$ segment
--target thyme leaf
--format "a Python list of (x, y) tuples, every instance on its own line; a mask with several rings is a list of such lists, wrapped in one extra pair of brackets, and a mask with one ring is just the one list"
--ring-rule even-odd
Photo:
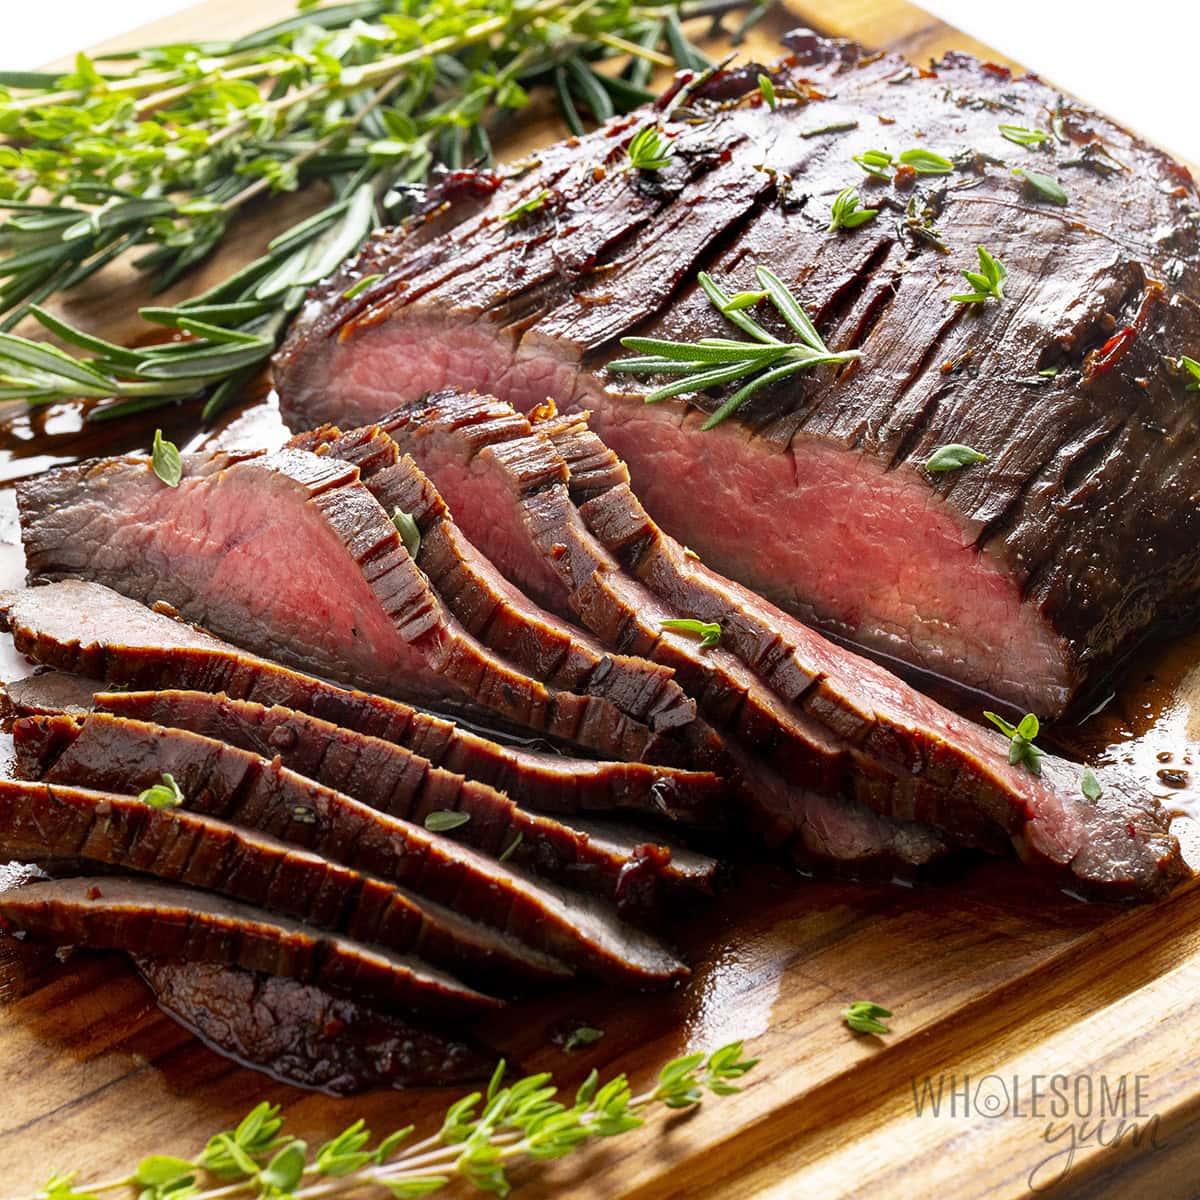
[(169, 487), (178, 487), (182, 477), (182, 460), (177, 446), (172, 442), (163, 438), (161, 429), (156, 429), (152, 449), (151, 464), (154, 474)]
[(705, 622), (695, 619), (670, 619), (660, 622), (661, 628), (675, 632), (683, 633), (699, 639), (701, 649), (706, 649), (718, 644), (722, 634), (721, 624), (714, 622)]
[(1186, 384), (1186, 391), (1200, 391), (1200, 361), (1184, 355), (1172, 361), (1177, 369), (1185, 372), (1193, 378)]
[(890, 1028), (882, 1022), (894, 1016), (891, 1011), (873, 1002), (865, 1001), (855, 1001), (842, 1012), (842, 1017), (847, 1026), (856, 1033), (880, 1035), (890, 1033)]
[(580, 1026), (571, 1032), (563, 1044), (564, 1051), (571, 1052), (594, 1044), (604, 1038), (604, 1031), (590, 1026)]
[(468, 823), (471, 819), (471, 813), (449, 810), (437, 810), (426, 815), (423, 824), (427, 830), (437, 833), (447, 832), (458, 828)]
[(533, 195), (500, 214), (500, 219), (507, 222), (516, 222), (544, 207), (549, 198), (550, 194), (548, 189), (543, 188)]
[(1033, 743), (1039, 733), (1040, 725), (1038, 718), (1033, 714), (1026, 714), (1015, 727), (994, 712), (985, 711), (983, 716), (1010, 738), (1010, 746), (1008, 760), (1011, 765), (1024, 764), (1033, 775), (1041, 775), (1040, 760), (1045, 753)]
[(943, 156), (922, 148), (915, 148), (902, 152), (899, 156), (899, 162), (910, 167), (918, 173), (938, 175), (950, 174), (954, 168), (953, 162)]
[(852, 156), (852, 160), (862, 167), (867, 173), (880, 178), (889, 178), (889, 171), (893, 163), (893, 157), (890, 153), (879, 150), (870, 150), (858, 155)]
[(1025, 146), (1040, 146), (1053, 140), (1052, 134), (1044, 130), (1012, 124), (1001, 123), (998, 127), (999, 131), (1004, 138), (1015, 144)]
[(155, 808), (166, 809), (178, 807), (184, 803), (185, 796), (171, 773), (163, 772), (161, 776), (161, 782), (153, 785), (139, 793), (137, 799), (141, 802)]
[(1002, 300), (1004, 296), (1004, 282), (1007, 277), (1007, 271), (1001, 262), (993, 257), (981, 244), (977, 249), (979, 261), (979, 272), (964, 271), (963, 275), (974, 290), (969, 293), (952, 294), (950, 300), (962, 303), (983, 303), (989, 299)]
[(421, 545), (421, 536), (420, 531), (413, 517), (399, 508), (395, 508), (392, 515), (392, 523), (400, 536), (402, 542), (411, 558), (415, 561), (419, 553)]
[(937, 447), (924, 465), (925, 470), (932, 473), (956, 470), (969, 465), (987, 461), (987, 456), (964, 444), (953, 443)]
[(829, 228), (831, 232), (840, 229), (852, 230), (874, 219), (879, 212), (876, 208), (860, 208), (860, 197), (856, 187), (850, 186), (838, 193), (833, 202), (831, 210), (832, 220)]
[(1069, 198), (1066, 192), (1056, 180), (1049, 176), (1019, 168), (1013, 168), (1013, 174), (1019, 178), (1035, 193), (1053, 204), (1064, 206), (1069, 203)]
[(760, 93), (763, 99), (770, 109), (774, 110), (777, 105), (777, 99), (774, 84), (770, 77), (765, 74), (760, 72), (757, 76), (757, 82)]
[(1085, 767), (1081, 777), (1080, 786), (1081, 793), (1092, 802), (1098, 801), (1103, 794), (1102, 787), (1093, 770), (1089, 767)]

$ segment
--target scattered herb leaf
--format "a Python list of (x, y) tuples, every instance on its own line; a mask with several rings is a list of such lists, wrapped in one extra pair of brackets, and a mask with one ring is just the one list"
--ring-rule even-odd
[(1049, 176), (1019, 168), (1013, 168), (1013, 174), (1024, 181), (1033, 191), (1051, 203), (1062, 206), (1068, 205), (1069, 200), (1068, 195), (1058, 182)]
[(1041, 774), (1040, 760), (1045, 753), (1033, 743), (1038, 734), (1040, 727), (1038, 718), (1033, 714), (1026, 714), (1016, 727), (994, 712), (985, 711), (983, 716), (1010, 738), (1011, 743), (1008, 756), (1009, 763), (1013, 765), (1024, 764), (1030, 772), (1037, 776)]
[(382, 274), (369, 274), (361, 278), (354, 283), (342, 293), (342, 298), (347, 300), (356, 298), (374, 284), (384, 277)]
[(890, 1033), (890, 1028), (882, 1022), (894, 1016), (891, 1011), (875, 1003), (866, 1001), (858, 1001), (851, 1004), (842, 1012), (842, 1017), (847, 1026), (856, 1033), (880, 1035)]
[(501, 854), (498, 861), (502, 863), (508, 861), (522, 844), (523, 840), (523, 831), (518, 831), (517, 835)]
[(182, 477), (182, 465), (181, 456), (177, 446), (172, 442), (163, 438), (161, 429), (156, 429), (152, 449), (151, 463), (154, 474), (169, 487), (178, 487)]
[(768, 293), (764, 290), (757, 291), (744, 291), (736, 293), (729, 298), (728, 302), (721, 306), (720, 310), (724, 315), (749, 308), (768, 298)]
[(172, 774), (163, 771), (161, 778), (161, 782), (153, 785), (139, 793), (137, 799), (141, 802), (155, 808), (164, 809), (179, 807), (184, 803), (185, 798), (182, 791), (177, 784)]
[(594, 1044), (604, 1037), (604, 1031), (590, 1026), (579, 1026), (568, 1036), (563, 1045), (564, 1051), (571, 1052)]
[(1040, 146), (1053, 140), (1052, 134), (1044, 130), (1031, 128), (1018, 125), (1002, 123), (998, 127), (1001, 134), (1004, 138), (1018, 145), (1027, 146)]
[(833, 202), (831, 210), (832, 218), (829, 231), (841, 229), (851, 230), (868, 222), (877, 216), (878, 210), (874, 208), (860, 208), (860, 197), (856, 187), (850, 186), (838, 193)]
[(915, 148), (902, 152), (899, 156), (899, 162), (910, 167), (920, 174), (942, 175), (951, 173), (955, 167), (952, 161), (934, 152), (921, 148)]
[(1055, 379), (1060, 372), (1060, 368), (1055, 366), (1054, 366), (1038, 370), (1038, 376), (1051, 379)]
[(549, 199), (550, 193), (548, 189), (543, 188), (533, 195), (515, 205), (501, 214), (500, 219), (507, 222), (514, 222), (541, 209)]
[(1178, 369), (1184, 371), (1192, 376), (1192, 380), (1187, 385), (1186, 391), (1200, 391), (1200, 361), (1184, 355), (1174, 361)]
[(447, 832), (458, 828), (468, 823), (471, 819), (471, 814), (466, 812), (447, 810), (438, 810), (428, 814), (425, 818), (423, 824), (427, 830), (437, 833)]
[(879, 150), (869, 150), (860, 155), (853, 156), (853, 161), (862, 167), (867, 173), (880, 178), (888, 178), (890, 169), (893, 164), (893, 157), (890, 153)]
[(854, 118), (836, 122), (823, 126), (800, 131), (799, 136), (807, 139), (830, 133), (844, 132), (853, 130), (858, 128), (859, 122)]
[(773, 110), (777, 107), (777, 99), (774, 84), (770, 77), (765, 74), (760, 72), (757, 76), (757, 80), (759, 91), (767, 105)]
[(991, 299), (999, 301), (1004, 298), (1004, 282), (1007, 277), (1007, 271), (1001, 262), (993, 257), (981, 244), (977, 249), (980, 268), (978, 272), (964, 271), (963, 275), (974, 290), (969, 293), (952, 294), (950, 300), (962, 303), (981, 303)]
[(649, 124), (642, 127), (631, 140), (627, 152), (629, 168), (647, 171), (657, 171), (669, 165), (675, 155), (675, 147), (673, 142), (663, 134), (659, 127), (653, 124)]
[(924, 465), (928, 472), (945, 472), (959, 469), (966, 466), (987, 461), (987, 456), (964, 444), (947, 444), (937, 448)]
[(1080, 789), (1082, 794), (1092, 802), (1098, 801), (1102, 795), (1102, 787), (1091, 767), (1085, 767), (1081, 778)]
[(661, 628), (684, 634), (700, 639), (700, 649), (706, 649), (718, 644), (722, 634), (721, 626), (715, 622), (703, 622), (696, 619), (669, 619), (661, 622)]
[(411, 515), (399, 508), (395, 508), (392, 517), (392, 522), (411, 558), (415, 561), (418, 556), (421, 545), (421, 536), (420, 531), (414, 519)]

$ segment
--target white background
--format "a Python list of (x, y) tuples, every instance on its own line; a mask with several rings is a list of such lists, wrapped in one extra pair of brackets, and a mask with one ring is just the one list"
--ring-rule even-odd
[[(1200, 162), (1200, 0), (927, 0), (923, 6), (1178, 153)], [(188, 5), (178, 0), (47, 0), (19, 3), (15, 0), (0, 0), (4, 20), (0, 68), (33, 68)]]

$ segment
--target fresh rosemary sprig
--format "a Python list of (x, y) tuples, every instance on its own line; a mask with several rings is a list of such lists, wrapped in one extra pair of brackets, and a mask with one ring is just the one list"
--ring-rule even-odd
[(628, 164), (631, 169), (647, 171), (657, 171), (669, 165), (675, 154), (674, 143), (664, 135), (659, 127), (649, 124), (640, 129), (631, 140), (627, 150)]
[(949, 299), (962, 303), (983, 303), (989, 299), (1002, 300), (1004, 296), (1004, 282), (1007, 277), (1007, 271), (1001, 262), (993, 257), (981, 244), (977, 249), (979, 264), (979, 272), (964, 271), (963, 275), (974, 290), (970, 293), (954, 294)]
[(675, 395), (748, 380), (714, 411), (700, 427), (709, 431), (732, 415), (742, 404), (763, 387), (820, 364), (849, 362), (861, 357), (858, 350), (834, 352), (827, 347), (799, 302), (773, 270), (760, 266), (756, 268), (758, 282), (776, 311), (801, 339), (796, 342), (784, 342), (767, 331), (736, 304), (739, 298), (753, 293), (726, 294), (705, 271), (697, 279), (713, 306), (754, 341), (741, 341), (723, 338), (702, 338), (693, 343), (638, 337), (622, 337), (622, 346), (642, 353), (641, 357), (612, 361), (607, 369), (615, 372), (638, 375), (671, 375), (679, 378), (646, 394), (645, 403), (653, 403)]
[(840, 229), (852, 230), (874, 219), (878, 213), (877, 208), (860, 208), (860, 198), (857, 188), (850, 186), (838, 193), (831, 206), (832, 219), (829, 228), (831, 232)]
[[(599, 121), (651, 99), (644, 87), (653, 66), (705, 67), (708, 60), (685, 38), (680, 21), (693, 14), (718, 17), (739, 5), (730, 0), (596, 0), (581, 4), (551, 0), (368, 0), (324, 4), (303, 1), (297, 15), (236, 40), (154, 47), (93, 61), (80, 54), (70, 75), (0, 75), (0, 211), (11, 214), (0, 223), (0, 397), (36, 404), (75, 398), (113, 399), (91, 412), (95, 420), (205, 396), (204, 418), (212, 419), (262, 368), (310, 284), (334, 271), (376, 225), (403, 216), (416, 183), (440, 165), (453, 168), (490, 160), (489, 120), (527, 104), (529, 87), (553, 80), (568, 121), (582, 129), (581, 107)], [(324, 208), (275, 237), (261, 257), (201, 295), (172, 308), (142, 309), (142, 316), (190, 337), (129, 351), (56, 321), (36, 306), (73, 288), (128, 251), (142, 251), (135, 263), (160, 290), (184, 276), (221, 245), (232, 222), (248, 205), (318, 182), (330, 188)], [(28, 314), (87, 356), (81, 360), (4, 333)], [(596, 68), (610, 57), (630, 60), (622, 74)]]
[(697, 1052), (664, 1065), (653, 1088), (636, 1096), (622, 1073), (603, 1085), (593, 1070), (570, 1102), (559, 1101), (550, 1074), (531, 1075), (504, 1087), (505, 1064), (500, 1062), (485, 1093), (474, 1092), (448, 1107), (438, 1132), (413, 1142), (413, 1126), (399, 1129), (373, 1146), (371, 1132), (360, 1119), (312, 1153), (304, 1141), (286, 1135), (278, 1104), (260, 1103), (234, 1129), (215, 1134), (193, 1160), (157, 1154), (143, 1159), (127, 1176), (95, 1184), (77, 1184), (77, 1173), (53, 1176), (32, 1200), (95, 1200), (100, 1193), (122, 1190), (139, 1200), (234, 1200), (245, 1196), (270, 1200), (314, 1200), (373, 1189), (398, 1198), (425, 1196), (463, 1179), (479, 1190), (507, 1196), (512, 1189), (506, 1170), (521, 1162), (561, 1159), (594, 1139), (614, 1137), (642, 1126), (653, 1108), (688, 1109), (701, 1103), (706, 1092), (723, 1097), (740, 1091), (736, 1084), (759, 1060), (742, 1058), (743, 1044), (737, 1041), (708, 1055)]
[(983, 716), (1010, 738), (1011, 743), (1008, 756), (1009, 764), (1016, 765), (1024, 763), (1029, 771), (1035, 775), (1041, 775), (1040, 760), (1045, 753), (1033, 743), (1038, 734), (1041, 726), (1035, 714), (1026, 714), (1017, 726), (1012, 725), (994, 712), (985, 711)]

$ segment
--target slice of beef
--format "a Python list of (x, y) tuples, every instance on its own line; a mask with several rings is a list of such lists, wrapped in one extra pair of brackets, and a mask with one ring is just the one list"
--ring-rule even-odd
[[(400, 447), (418, 459), (464, 518), (469, 534), (517, 584), (556, 593), (558, 605), (570, 608), (609, 645), (669, 664), (709, 719), (732, 738), (714, 747), (709, 766), (741, 781), (742, 801), (771, 845), (787, 844), (801, 829), (834, 828), (856, 814), (848, 859), (861, 868), (869, 857), (861, 849), (873, 834), (880, 859), (893, 862), (900, 847), (912, 854), (913, 864), (926, 864), (946, 851), (945, 838), (933, 829), (900, 831), (891, 816), (910, 821), (921, 816), (922, 788), (885, 763), (868, 759), (775, 696), (746, 666), (725, 650), (702, 648), (694, 638), (665, 629), (662, 622), (688, 615), (668, 607), (623, 568), (588, 531), (569, 497), (567, 466), (550, 441), (532, 429), (526, 419), (492, 397), (438, 392), (384, 419), (383, 424)], [(864, 790), (892, 796), (894, 813), (866, 818), (840, 805), (835, 813), (815, 796), (842, 796), (853, 803)], [(961, 840), (991, 846), (998, 837), (985, 823), (968, 818), (954, 830)], [(837, 843), (832, 838), (801, 839), (806, 855)], [(546, 564), (552, 569), (553, 583), (542, 577)]]
[[(224, 743), (279, 762), (288, 769), (394, 817), (422, 824), (435, 813), (462, 814), (468, 819), (453, 831), (456, 840), (545, 876), (615, 901), (624, 869), (651, 835), (639, 830), (615, 832), (603, 846), (574, 826), (521, 808), (493, 788), (437, 768), (393, 743), (349, 731), (286, 708), (271, 708), (212, 694), (168, 692), (97, 694), (95, 707), (118, 718), (200, 735), (202, 740), (181, 739), (179, 753), (203, 753), (209, 742)], [(717, 865), (714, 859), (668, 846), (668, 854), (656, 876), (659, 886), (691, 893), (711, 893)], [(148, 736), (144, 727), (134, 731), (101, 714), (83, 724), (83, 732), (104, 738), (124, 733), (139, 742)]]
[(309, 984), (224, 965), (138, 957), (136, 965), (164, 1011), (212, 1048), (283, 1083), (342, 1096), (379, 1088), (451, 1086), (490, 1077), (498, 1055), (457, 1033), (449, 1034)]
[[(1007, 762), (1008, 743), (913, 690), (882, 668), (827, 641), (752, 593), (709, 569), (651, 521), (624, 479), (619, 460), (603, 458), (604, 445), (582, 425), (552, 422), (544, 433), (526, 424), (524, 436), (512, 436), (521, 421), (486, 398), (437, 394), (384, 421), (400, 444), (441, 464), (456, 444), (459, 462), (501, 428), (508, 439), (474, 451), (497, 490), (505, 490), (522, 516), (526, 542), (553, 562), (568, 593), (585, 597), (597, 615), (585, 616), (639, 652), (658, 659), (667, 645), (679, 678), (716, 722), (730, 697), (739, 697), (734, 728), (742, 745), (782, 766), (784, 775), (823, 795), (854, 799), (892, 818), (918, 818), (966, 844), (995, 849), (997, 835), (1010, 838), (1022, 857), (1081, 889), (1103, 894), (1156, 895), (1188, 873), (1162, 807), (1121, 770), (1100, 771), (1102, 795), (1094, 802), (1080, 791), (1081, 767), (1047, 758), (1040, 777)], [(701, 652), (692, 641), (690, 662), (683, 663), (652, 626), (664, 613), (715, 623), (722, 629), (720, 647)], [(562, 496), (571, 471), (550, 438), (557, 431), (561, 446), (581, 464), (583, 511), (574, 510)], [(447, 472), (446, 495), (456, 480), (481, 476), (461, 469)], [(510, 554), (511, 570), (519, 576), (531, 554)], [(496, 540), (514, 546), (511, 524)], [(428, 430), (424, 438), (408, 432), (416, 425)], [(622, 566), (637, 578), (632, 592)], [(470, 534), (484, 539), (488, 531), (471, 527)], [(578, 534), (579, 522), (587, 522), (587, 538)]]
[(66, 713), (81, 715), (91, 711), (98, 683), (80, 676), (52, 670), (42, 670), (24, 678), (3, 685), (3, 691), (10, 711), (21, 715)]
[(0, 852), (16, 860), (72, 859), (139, 872), (214, 892), (262, 909), (401, 954), (413, 954), (482, 988), (504, 995), (532, 983), (560, 982), (572, 973), (564, 964), (495, 930), (459, 916), (446, 907), (287, 844), (265, 834), (183, 809), (160, 809), (129, 796), (55, 784), (0, 780)]
[(280, 764), (194, 734), (116, 718), (23, 718), (14, 729), (18, 767), (24, 777), (133, 795), (160, 781), (163, 771), (173, 774), (189, 809), (258, 830), (365, 873), (408, 888), (466, 917), (507, 933), (538, 950), (607, 979), (648, 987), (686, 974), (686, 968), (654, 938), (618, 919), (604, 902), (531, 878), (465, 845), (379, 811), (290, 771)]
[(0, 617), (12, 633), (17, 649), (39, 663), (129, 687), (197, 689), (291, 708), (407, 747), (437, 765), (489, 784), (529, 806), (553, 811), (572, 803), (581, 809), (626, 808), (644, 803), (670, 811), (708, 805), (715, 783), (711, 776), (633, 763), (599, 762), (538, 753), (486, 739), (455, 724), (388, 698), (345, 689), (238, 649), (202, 631), (97, 584), (70, 580), (34, 589), (0, 594)]
[(397, 529), (348, 463), (289, 448), (266, 456), (187, 455), (180, 485), (168, 488), (142, 456), (97, 460), (45, 473), (20, 484), (18, 500), (30, 579), (90, 578), (147, 603), (166, 601), (186, 616), (243, 647), (328, 677), (464, 712), (486, 712), (617, 759), (652, 759), (664, 749), (661, 736), (623, 714), (607, 699), (548, 689), (480, 644), (447, 612), (404, 546)]
[[(1079, 788), (1080, 767), (1055, 758), (1043, 758), (1041, 778), (1008, 762), (1009, 741), (924, 697), (875, 664), (829, 642), (755, 594), (711, 570), (655, 524), (631, 490), (626, 466), (581, 420), (569, 418), (539, 424), (569, 465), (572, 494), (582, 501), (580, 511), (589, 528), (624, 565), (666, 602), (722, 629), (722, 641), (784, 697), (867, 750), (901, 759), (914, 774), (942, 782), (932, 822), (951, 829), (957, 818), (951, 810), (965, 803), (1007, 830), (1022, 858), (1067, 868), (1087, 885), (1094, 874), (1103, 889), (1114, 885), (1137, 891), (1163, 855), (1170, 856), (1169, 818), (1158, 803), (1121, 770), (1099, 769), (1100, 798), (1092, 802)], [(1168, 879), (1179, 876), (1174, 862), (1162, 861)]]
[[(953, 53), (929, 71), (802, 32), (786, 39), (791, 55), (771, 72), (781, 104), (764, 105), (752, 72), (726, 73), (668, 116), (660, 106), (633, 113), (509, 171), (484, 203), (448, 207), (433, 237), (414, 226), (383, 233), (312, 295), (274, 365), (285, 418), (294, 429), (373, 422), (397, 404), (449, 385), (480, 388), (527, 410), (552, 395), (570, 411), (591, 410), (594, 428), (630, 466), (638, 495), (659, 524), (714, 567), (796, 615), (875, 652), (1054, 718), (1167, 616), (1195, 617), (1200, 586), (1200, 428), (1179, 358), (1200, 346), (1200, 202), (1189, 171), (1141, 139), (1040, 81)], [(730, 293), (757, 288), (756, 266), (770, 267), (801, 299), (830, 347), (862, 351), (854, 368), (807, 371), (760, 391), (710, 432), (699, 427), (739, 384), (646, 406), (642, 397), (661, 381), (608, 372), (626, 334), (681, 340), (742, 336), (696, 285), (705, 269)], [(1005, 300), (966, 305), (949, 301), (981, 243), (1008, 268)], [(895, 163), (882, 179), (862, 173), (854, 158), (874, 149), (896, 156), (919, 145), (954, 162), (947, 175), (921, 175)], [(676, 153), (661, 172), (626, 170), (628, 142), (650, 122), (661, 122)], [(850, 183), (880, 216), (854, 230), (829, 230), (829, 204)], [(923, 466), (939, 445), (966, 443), (988, 457), (968, 468), (931, 475)], [(1003, 136), (1005, 123), (1056, 132), (1040, 146), (1015, 146)], [(1055, 178), (1067, 201), (1055, 204), (1016, 171)], [(776, 337), (795, 336), (765, 303), (752, 311)], [(545, 201), (519, 223), (501, 219), (524, 196)], [(347, 283), (367, 272), (377, 281), (347, 298)]]
[(497, 1008), (501, 1002), (474, 990), (422, 962), (316, 929), (229, 899), (174, 884), (106, 875), (39, 882), (0, 894), (0, 928), (64, 946), (122, 950), (136, 954), (237, 966), (312, 983), (389, 1006), (445, 1014), (465, 1014)]
[(413, 519), (421, 534), (416, 560), (448, 607), (470, 632), (537, 679), (566, 690), (603, 696), (631, 717), (658, 731), (688, 724), (695, 716), (695, 705), (673, 680), (669, 670), (641, 659), (611, 654), (581, 631), (538, 608), (507, 582), (465, 537), (433, 485), (410, 458), (401, 459), (393, 440), (379, 427), (343, 433), (328, 427), (293, 439), (292, 445), (311, 449), (356, 465), (369, 489), (387, 513), (402, 511)]

